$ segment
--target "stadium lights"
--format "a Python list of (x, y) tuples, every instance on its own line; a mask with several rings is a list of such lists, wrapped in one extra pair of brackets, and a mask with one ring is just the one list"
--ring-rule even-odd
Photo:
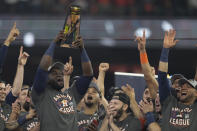
[(135, 32), (135, 36), (141, 36), (142, 38), (143, 34), (144, 29), (146, 33), (146, 38), (149, 38), (152, 34), (151, 30), (148, 28), (137, 28), (137, 30)]
[(108, 34), (114, 34), (114, 32), (115, 32), (113, 23), (110, 21), (106, 21), (105, 24), (105, 29)]
[(171, 23), (165, 20), (166, 21), (162, 21), (161, 23), (161, 27), (163, 30), (164, 31), (170, 31), (168, 30), (173, 29), (173, 27)]
[(33, 33), (29, 32), (27, 33), (25, 33), (23, 38), (23, 42), (26, 47), (30, 47), (34, 46), (35, 42), (35, 37)]

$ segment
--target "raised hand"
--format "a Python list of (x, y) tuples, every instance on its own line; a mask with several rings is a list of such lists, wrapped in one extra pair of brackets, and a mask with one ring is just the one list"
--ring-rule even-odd
[(6, 87), (6, 95), (8, 95), (11, 90), (12, 89), (10, 84), (7, 84)]
[(132, 88), (129, 84), (125, 84), (127, 85), (121, 87), (121, 88), (124, 92), (124, 93), (130, 97), (131, 98), (135, 99), (135, 93), (134, 88)]
[(72, 43), (71, 47), (74, 48), (80, 48), (80, 49), (84, 48), (84, 45), (83, 40), (81, 36), (80, 36), (77, 38), (78, 39), (73, 42)]
[(141, 100), (139, 106), (143, 113), (145, 114), (149, 112), (153, 112), (154, 111), (153, 102), (152, 101), (148, 102), (145, 98), (144, 100)]
[(20, 32), (19, 31), (16, 27), (16, 22), (15, 22), (7, 38), (5, 42), (6, 45), (9, 46), (11, 42), (15, 40), (18, 35), (19, 37)]
[(99, 67), (99, 71), (104, 71), (104, 72), (108, 71), (109, 67), (109, 63), (100, 63)]
[(168, 30), (170, 31), (166, 31), (165, 34), (163, 43), (163, 47), (166, 48), (170, 48), (176, 45), (176, 43), (180, 40), (175, 40), (176, 32), (175, 30)]
[(143, 34), (143, 36), (142, 37), (138, 36), (134, 36), (136, 37), (135, 40), (136, 41), (138, 42), (138, 50), (141, 51), (145, 51), (146, 40), (145, 31), (144, 29)]
[(114, 124), (113, 114), (112, 116), (111, 114), (108, 118), (108, 120), (110, 125)]
[(60, 31), (54, 40), (54, 43), (58, 45), (60, 45), (62, 41), (65, 41), (65, 36), (67, 35), (65, 35), (63, 30), (61, 31)]
[(31, 108), (30, 109), (27, 115), (26, 114), (26, 118), (27, 120), (32, 119), (35, 115), (36, 117), (36, 110)]
[(21, 111), (21, 107), (18, 101), (16, 100), (12, 105), (12, 113), (13, 113), (18, 116), (19, 115)]
[(69, 58), (69, 62), (67, 62), (64, 66), (64, 75), (71, 75), (73, 71), (72, 59), (71, 55)]
[(23, 52), (23, 46), (21, 46), (20, 51), (19, 57), (18, 60), (18, 64), (24, 66), (26, 63), (29, 56), (29, 54), (25, 52)]

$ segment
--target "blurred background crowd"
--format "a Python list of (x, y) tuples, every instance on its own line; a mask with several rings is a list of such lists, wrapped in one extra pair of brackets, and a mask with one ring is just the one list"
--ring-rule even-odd
[[(195, 0), (81, 0), (76, 3), (78, 4), (82, 7), (83, 13), (87, 15), (108, 16), (114, 15), (123, 16), (173, 16), (177, 17), (188, 16), (195, 16), (197, 13), (197, 1)], [(65, 0), (1, 0), (0, 5), (0, 13), (3, 14), (3, 13), (10, 14), (28, 14), (28, 13), (41, 15), (39, 14), (60, 14), (60, 15), (65, 13)]]

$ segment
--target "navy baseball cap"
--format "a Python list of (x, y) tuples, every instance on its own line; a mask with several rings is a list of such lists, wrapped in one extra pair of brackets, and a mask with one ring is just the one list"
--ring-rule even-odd
[(178, 81), (180, 86), (186, 83), (187, 83), (192, 87), (197, 90), (197, 82), (194, 80), (189, 80), (185, 78), (183, 78)]
[(51, 70), (54, 69), (58, 69), (63, 70), (64, 68), (64, 64), (60, 62), (56, 62), (52, 64), (48, 69), (49, 72), (53, 71)]
[(181, 74), (174, 74), (171, 78), (171, 82), (172, 84), (176, 81), (175, 80), (184, 78), (185, 77)]
[(95, 88), (97, 92), (98, 92), (100, 97), (102, 97), (101, 92), (99, 88), (95, 82), (91, 82), (89, 85), (89, 88)]
[(122, 93), (115, 93), (112, 98), (113, 99), (117, 99), (121, 101), (129, 106), (130, 104), (130, 99), (126, 94)]

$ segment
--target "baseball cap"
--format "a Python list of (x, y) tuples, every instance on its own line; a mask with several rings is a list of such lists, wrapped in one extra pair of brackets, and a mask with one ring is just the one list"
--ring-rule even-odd
[(197, 89), (197, 82), (194, 80), (189, 80), (185, 78), (181, 78), (178, 82), (179, 82), (179, 85), (183, 85), (183, 84), (187, 83), (194, 88)]
[(48, 69), (49, 72), (53, 71), (51, 70), (54, 69), (54, 68), (57, 69), (63, 70), (64, 68), (64, 64), (60, 62), (56, 62), (52, 64)]
[(121, 87), (111, 87), (109, 90), (109, 92), (108, 99), (111, 100), (113, 96), (116, 91), (122, 91)]
[(185, 77), (181, 74), (174, 74), (171, 78), (171, 82), (172, 84), (176, 81), (174, 80), (180, 79)]
[(98, 92), (100, 97), (102, 96), (101, 93), (101, 92), (96, 83), (95, 82), (91, 82), (89, 85), (89, 88), (95, 88), (97, 92)]
[(130, 104), (130, 100), (128, 96), (126, 94), (122, 93), (115, 93), (112, 98), (113, 99), (117, 99), (121, 101), (129, 106)]

